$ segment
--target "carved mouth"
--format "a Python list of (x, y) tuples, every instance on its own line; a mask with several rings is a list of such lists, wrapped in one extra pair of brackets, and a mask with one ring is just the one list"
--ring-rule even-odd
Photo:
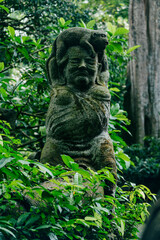
[(89, 75), (87, 71), (78, 71), (74, 74), (77, 76), (83, 76), (88, 77)]

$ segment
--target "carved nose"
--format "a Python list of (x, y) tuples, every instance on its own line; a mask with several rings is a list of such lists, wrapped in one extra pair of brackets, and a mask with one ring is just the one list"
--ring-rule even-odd
[(82, 59), (79, 65), (79, 68), (83, 68), (84, 67), (85, 68), (86, 67), (86, 63), (85, 63), (84, 59)]

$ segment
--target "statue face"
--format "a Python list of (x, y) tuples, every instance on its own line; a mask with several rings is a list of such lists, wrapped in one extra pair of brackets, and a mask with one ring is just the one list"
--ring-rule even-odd
[(95, 82), (97, 76), (98, 68), (98, 58), (96, 54), (95, 57), (91, 57), (87, 51), (83, 48), (76, 46), (69, 48), (67, 52), (68, 56), (68, 61), (64, 70), (64, 76), (68, 86), (81, 91), (85, 91), (89, 89)]

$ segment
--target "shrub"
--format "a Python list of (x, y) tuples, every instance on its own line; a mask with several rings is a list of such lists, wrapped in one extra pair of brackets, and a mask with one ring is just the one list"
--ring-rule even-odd
[[(86, 170), (81, 169), (70, 157), (63, 155), (62, 158), (66, 167), (59, 166), (54, 167), (47, 164), (46, 165), (24, 158), (22, 154), (13, 150), (11, 145), (8, 145), (9, 130), (5, 126), (3, 121), (3, 127), (1, 123), (2, 134), (0, 134), (1, 138), (0, 152), (1, 156), (0, 171), (0, 225), (1, 238), (5, 240), (23, 240), (58, 239), (62, 240), (73, 239), (82, 239), (86, 240), (91, 239), (109, 239), (109, 236), (114, 235), (116, 240), (129, 239), (138, 239), (137, 234), (138, 230), (137, 226), (144, 223), (145, 219), (148, 214), (147, 208), (149, 205), (146, 200), (154, 198), (148, 188), (142, 185), (125, 185), (123, 188), (117, 187), (116, 193), (116, 197), (104, 196), (97, 192), (100, 186), (105, 187), (105, 179), (114, 182), (114, 177), (107, 168), (95, 172), (90, 169)], [(12, 137), (12, 141), (15, 145), (17, 140)], [(115, 213), (111, 213), (114, 206), (115, 208)], [(126, 186), (128, 190), (123, 190)]]
[(144, 142), (144, 146), (138, 145), (140, 144), (135, 144), (131, 146), (126, 147), (125, 151), (130, 157), (134, 165), (127, 169), (124, 174), (127, 180), (134, 182), (138, 184), (144, 184), (148, 186), (153, 192), (157, 193), (159, 189), (159, 185), (157, 183), (160, 179), (160, 139), (156, 139), (152, 137), (146, 137)]

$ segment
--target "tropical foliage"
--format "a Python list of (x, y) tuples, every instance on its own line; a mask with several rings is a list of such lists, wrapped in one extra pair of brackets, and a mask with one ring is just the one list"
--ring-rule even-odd
[[(59, 166), (54, 167), (24, 158), (22, 154), (14, 150), (11, 145), (19, 143), (15, 139), (10, 137), (9, 131), (7, 123), (1, 122), (2, 129), (0, 151), (1, 156), (0, 169), (0, 211), (1, 215), (0, 220), (1, 239), (35, 239), (105, 239), (109, 239), (109, 236), (114, 235), (119, 239), (135, 239), (136, 235), (138, 231), (137, 226), (143, 223), (148, 213), (147, 207), (150, 205), (147, 202), (148, 199), (152, 200), (153, 196), (148, 188), (142, 185), (137, 186), (133, 184), (125, 183), (121, 188), (117, 186), (116, 197), (114, 198), (106, 195), (104, 196), (98, 191), (100, 187), (105, 185), (104, 180), (106, 179), (114, 183), (114, 177), (107, 168), (95, 172), (90, 169), (86, 170), (81, 169), (70, 157), (63, 155), (62, 158), (66, 167)], [(111, 213), (114, 206), (115, 212)]]

